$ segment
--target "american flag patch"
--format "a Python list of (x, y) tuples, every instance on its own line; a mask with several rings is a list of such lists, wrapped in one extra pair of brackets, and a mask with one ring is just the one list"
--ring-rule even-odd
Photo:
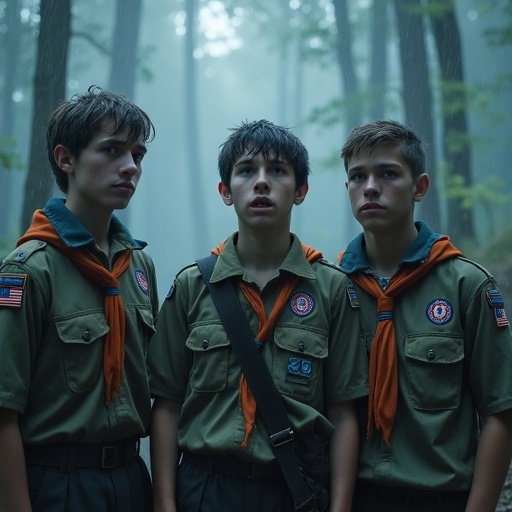
[(495, 314), (496, 322), (499, 327), (508, 326), (509, 326), (509, 323), (507, 318), (506, 313), (504, 308), (494, 308)]
[(0, 306), (13, 307), (21, 307), (22, 297), (28, 275), (24, 275), (0, 274)]

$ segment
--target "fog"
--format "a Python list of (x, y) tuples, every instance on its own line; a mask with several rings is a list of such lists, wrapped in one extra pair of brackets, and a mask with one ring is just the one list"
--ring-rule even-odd
[[(196, 1), (194, 68), (196, 83), (197, 140), (193, 141), (199, 167), (199, 178), (192, 178), (187, 154), (185, 92), (187, 88), (185, 54), (185, 1), (145, 0), (142, 5), (138, 51), (139, 58), (133, 99), (149, 114), (156, 128), (156, 136), (144, 161), (142, 178), (130, 206), (121, 215), (135, 238), (145, 240), (156, 265), (161, 300), (165, 295), (175, 275), (183, 266), (204, 255), (237, 228), (235, 210), (225, 206), (218, 195), (217, 150), (233, 127), (246, 120), (266, 119), (292, 128), (309, 149), (312, 169), (309, 193), (304, 203), (293, 210), (292, 228), (304, 242), (322, 251), (325, 257), (334, 260), (339, 252), (358, 231), (349, 211), (344, 169), (337, 155), (350, 128), (346, 117), (339, 115), (339, 123), (328, 125), (310, 121), (313, 111), (344, 95), (338, 63), (326, 46), (324, 54), (312, 59), (299, 58), (296, 43), (280, 44), (280, 31), (289, 35), (296, 25), (320, 16), (323, 30), (335, 32), (333, 6), (326, 0), (310, 3), (298, 0), (282, 3), (286, 12), (282, 20), (273, 19), (275, 2)], [(476, 90), (470, 97), (468, 113), (469, 133), (471, 138), (472, 174), (476, 182), (492, 175), (502, 180), (499, 192), (506, 195), (512, 181), (506, 164), (512, 160), (511, 86), (512, 58), (510, 45), (490, 46), (485, 38), (485, 30), (501, 24), (506, 2), (493, 2), (493, 8), (478, 0), (455, 1), (461, 37), (465, 82)], [(67, 66), (66, 99), (94, 84), (105, 88), (109, 86), (110, 56), (100, 48), (108, 46), (115, 23), (115, 2), (111, 0), (74, 0), (72, 4), (72, 27)], [(9, 242), (17, 238), (29, 148), (32, 81), (35, 69), (25, 69), (19, 72), (14, 98), (17, 113), (12, 130), (22, 165), (11, 180)], [(386, 44), (388, 93), (383, 107), (384, 117), (405, 121), (396, 33), (390, 30)], [(355, 36), (353, 51), (357, 69), (363, 79), (368, 73), (368, 45), (358, 32), (358, 25), (369, 12), (370, 0), (350, 3)], [(475, 210), (478, 238), (477, 245), (485, 244), (488, 226), (479, 223), (486, 218), (477, 202)], [(501, 206), (495, 201), (493, 212), (499, 230), (510, 216), (510, 203)], [(37, 29), (37, 0), (18, 1)], [(193, 212), (200, 205), (205, 212), (199, 237), (194, 233)], [(318, 50), (323, 44), (316, 35), (305, 42), (309, 48)], [(435, 61), (433, 36), (427, 36), (427, 50)], [(436, 130), (437, 156), (441, 160), (442, 135)], [(439, 128), (441, 115), (438, 104), (433, 114), (435, 127)], [(0, 1), (0, 24), (7, 4)], [(3, 73), (0, 94), (4, 94), (6, 79)], [(0, 36), (5, 38), (8, 30), (4, 23)], [(37, 40), (34, 35), (31, 51), (35, 52)], [(442, 185), (435, 181), (434, 185), (442, 195)], [(446, 216), (446, 205), (441, 203), (441, 214)], [(86, 32), (88, 38), (76, 34)]]

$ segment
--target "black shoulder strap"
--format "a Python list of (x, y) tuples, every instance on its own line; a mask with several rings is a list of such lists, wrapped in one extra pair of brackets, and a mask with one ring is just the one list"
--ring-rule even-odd
[(280, 394), (277, 390), (262, 356), (254, 341), (254, 336), (243, 311), (235, 289), (230, 279), (225, 279), (217, 283), (211, 283), (210, 279), (217, 259), (213, 254), (196, 262), (214, 303), (232, 346), (237, 359), (248, 383), (269, 434), (270, 442), (273, 448), (285, 479), (292, 493), (296, 510), (309, 510), (314, 500), (314, 496), (302, 476), (298, 461), (293, 450), (293, 442), (294, 434)]

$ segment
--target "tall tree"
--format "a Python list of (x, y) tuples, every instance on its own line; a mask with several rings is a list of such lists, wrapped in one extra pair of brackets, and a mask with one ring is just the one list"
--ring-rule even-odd
[[(110, 90), (121, 93), (134, 100), (135, 92), (137, 65), (137, 52), (139, 40), (142, 0), (116, 0), (116, 7), (115, 22), (112, 43), (109, 85)], [(130, 224), (130, 210), (128, 208), (117, 212), (116, 214), (128, 228)]]
[(196, 255), (201, 255), (207, 248), (203, 246), (203, 233), (208, 231), (208, 218), (206, 214), (204, 192), (202, 185), (199, 151), (200, 146), (199, 137), (197, 107), (197, 90), (196, 69), (194, 56), (195, 44), (195, 24), (196, 0), (186, 0), (186, 9), (185, 59), (184, 86), (186, 149), (188, 163), (189, 189), (192, 218), (192, 233), (194, 233), (194, 250)]
[(340, 72), (343, 89), (343, 96), (346, 102), (345, 117), (345, 125), (349, 132), (362, 122), (362, 115), (359, 101), (357, 100), (360, 90), (360, 86), (355, 67), (353, 53), (350, 21), (347, 0), (334, 0), (333, 3), (335, 13), (337, 29), (337, 43), (336, 54), (338, 61), (338, 68)]
[(427, 160), (427, 169), (433, 179), (429, 192), (422, 203), (422, 217), (426, 219), (434, 230), (441, 231), (439, 197), (435, 186), (436, 182), (436, 159), (433, 118), (433, 102), (425, 39), (426, 39), (424, 20), (421, 9), (421, 0), (394, 0), (395, 9), (399, 39), (399, 49), (402, 74), (402, 93), (405, 113), (406, 123), (419, 134), (425, 144)]
[(371, 12), (371, 56), (370, 79), (369, 87), (371, 94), (369, 110), (370, 120), (375, 120), (385, 118), (385, 99), (387, 67), (388, 63), (386, 48), (389, 21), (388, 10), (388, 0), (373, 0)]
[[(20, 45), (21, 33), (20, 12), (18, 0), (12, 0), (6, 4), (5, 14), (7, 30), (6, 39), (6, 43), (2, 50), (4, 63), (2, 71), (3, 79), (3, 88), (2, 115), (0, 127), (0, 137), (6, 139), (14, 139), (14, 106), (13, 95), (17, 78), (18, 58), (18, 53)], [(0, 203), (0, 240), (4, 240), (8, 238), (10, 226), (13, 221), (12, 210), (13, 201), (12, 194), (12, 169), (8, 169), (0, 167), (0, 189), (2, 196)]]
[[(432, 7), (430, 16), (437, 52), (441, 76), (441, 91), (444, 158), (448, 177), (453, 176), (461, 176), (465, 187), (471, 187), (473, 183), (471, 171), (470, 140), (468, 133), (467, 118), (467, 87), (464, 83), (464, 78), (460, 32), (454, 9), (454, 0), (445, 1), (441, 3), (437, 0), (427, 0)], [(460, 197), (452, 198), (448, 197), (448, 223), (447, 230), (454, 239), (475, 241), (475, 234), (472, 209), (464, 208)]]
[(136, 82), (137, 60), (137, 52), (139, 40), (142, 0), (116, 0), (116, 11), (112, 45), (112, 54), (110, 71), (109, 88), (114, 91), (122, 93), (133, 100)]
[(31, 144), (28, 174), (26, 179), (21, 222), (21, 229), (24, 230), (29, 226), (34, 209), (42, 207), (51, 195), (53, 188), (53, 181), (46, 156), (45, 137), (46, 124), (51, 113), (58, 103), (65, 98), (66, 65), (71, 25), (71, 0), (40, 0), (40, 21), (33, 94), (33, 112), (31, 136)]

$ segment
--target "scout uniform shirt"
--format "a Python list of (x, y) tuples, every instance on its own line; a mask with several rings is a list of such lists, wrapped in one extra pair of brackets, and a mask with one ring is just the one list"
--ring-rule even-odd
[[(203, 279), (196, 265), (191, 265), (180, 272), (159, 313), (157, 332), (151, 343), (148, 355), (152, 394), (183, 404), (178, 426), (178, 442), (181, 449), (195, 453), (214, 455), (234, 455), (254, 463), (267, 463), (276, 460), (259, 413), (246, 449), (242, 447), (245, 425), (239, 395), (239, 386), (241, 370)], [(347, 277), (324, 261), (308, 264), (298, 237), (294, 236), (291, 248), (275, 277), (268, 282), (260, 294), (268, 316), (273, 306), (284, 274), (289, 272), (302, 277), (276, 322), (273, 335), (262, 346), (262, 354), (276, 386), (282, 397), (295, 432), (328, 437), (334, 428), (324, 416), (326, 408), (333, 404), (367, 395), (367, 361), (358, 336), (357, 313), (347, 300)], [(235, 249), (237, 234), (233, 234), (227, 241), (218, 259), (211, 280), (215, 281), (238, 276), (251, 283), (251, 277), (244, 271)], [(258, 332), (258, 318), (240, 291), (242, 307), (254, 333)]]
[[(394, 299), (393, 319), (395, 324), (398, 373), (398, 403), (389, 448), (376, 429), (366, 441), (367, 409), (365, 400), (360, 409), (360, 421), (362, 445), (359, 458), (358, 478), (383, 485), (455, 491), (470, 490), (474, 467), (478, 432), (478, 419), (475, 411), (484, 416), (493, 414), (512, 408), (512, 338), (495, 280), (481, 267), (461, 256), (438, 263), (423, 277)], [(369, 355), (377, 323), (377, 300), (354, 284), (354, 294), (360, 305), (361, 337)], [(418, 236), (400, 265), (420, 264), (427, 259), (433, 244), (439, 237), (423, 222), (417, 222)], [(364, 253), (363, 236), (359, 235), (348, 246), (341, 263), (342, 270), (348, 274), (356, 272), (372, 272)]]
[[(0, 267), (0, 406), (20, 412), (19, 425), (24, 444), (63, 442), (70, 443), (99, 443), (147, 435), (150, 415), (150, 396), (145, 357), (149, 340), (153, 332), (158, 305), (155, 271), (151, 258), (140, 250), (147, 244), (135, 241), (114, 215), (111, 224), (111, 259), (127, 248), (133, 250), (131, 266), (118, 278), (126, 315), (125, 353), (120, 392), (107, 409), (104, 396), (103, 353), (104, 338), (109, 329), (105, 318), (103, 291), (83, 274), (61, 251), (49, 244), (35, 240), (24, 243), (9, 255)], [(97, 249), (91, 235), (65, 206), (62, 199), (53, 198), (47, 203), (44, 212), (64, 243), (72, 247), (88, 247), (109, 269), (109, 260)]]

